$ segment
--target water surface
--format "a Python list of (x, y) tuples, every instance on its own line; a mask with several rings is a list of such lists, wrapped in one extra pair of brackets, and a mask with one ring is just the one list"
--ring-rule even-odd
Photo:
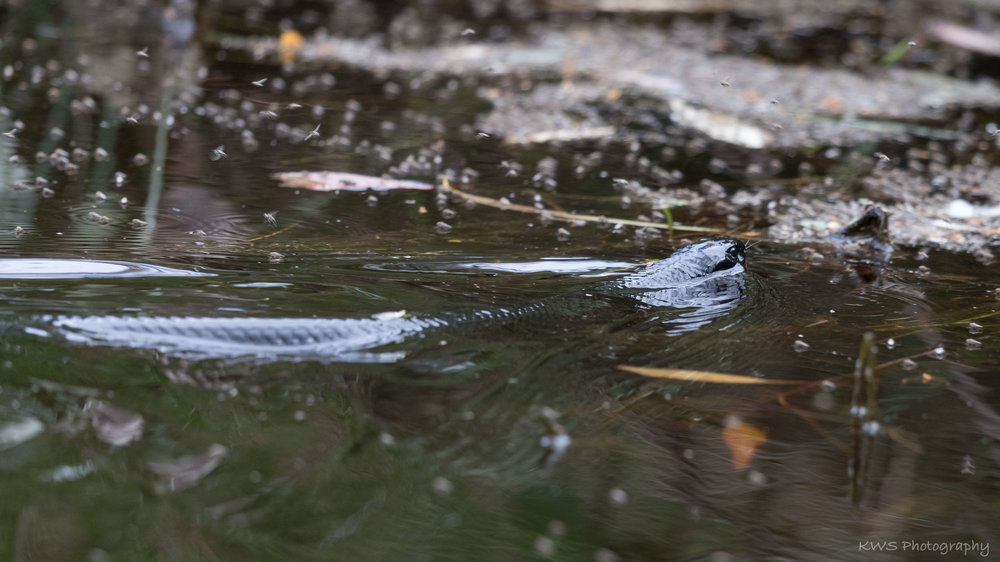
[[(863, 275), (828, 247), (814, 260), (796, 246), (763, 242), (752, 251), (744, 284), (724, 301), (605, 298), (595, 307), (563, 305), (646, 261), (664, 257), (698, 235), (600, 224), (575, 225), (443, 198), (433, 191), (317, 192), (279, 188), (272, 173), (307, 169), (383, 175), (432, 183), (437, 174), (466, 175), (478, 195), (626, 219), (655, 210), (624, 201), (611, 179), (643, 177), (629, 143), (590, 141), (517, 146), (476, 135), (472, 126), (485, 109), (468, 84), (375, 74), (352, 67), (290, 67), (184, 36), (184, 18), (118, 30), (105, 42), (86, 20), (36, 13), (3, 26), (1, 129), (19, 131), (0, 140), (0, 297), (0, 467), (6, 480), (0, 510), (0, 544), (11, 559), (171, 560), (616, 559), (877, 559), (890, 557), (860, 547), (872, 540), (936, 544), (975, 541), (1000, 549), (997, 484), (1000, 430), (996, 402), (997, 267), (963, 255), (898, 247), (889, 263)], [(110, 318), (205, 318), (206, 330), (250, 318), (282, 335), (290, 319), (396, 325), (353, 348), (268, 348), (264, 341), (224, 353), (200, 339), (170, 346), (100, 324)], [(878, 340), (878, 421), (858, 498), (851, 500), (848, 468), (854, 444), (851, 374), (866, 330)], [(619, 365), (691, 370), (802, 382), (783, 386), (686, 382), (628, 374)], [(675, 220), (726, 229), (726, 214), (676, 208)], [(430, 330), (407, 322), (475, 316), (486, 311), (500, 317)], [(641, 156), (656, 162), (677, 139), (651, 140)], [(684, 163), (690, 172), (725, 181), (701, 156)], [(555, 162), (554, 192), (531, 176)], [(759, 226), (749, 219), (726, 232), (736, 236)], [(937, 552), (910, 552), (909, 559), (941, 559)], [(134, 54), (149, 44), (149, 61)], [(534, 310), (522, 318), (502, 311)], [(304, 141), (318, 123), (320, 137)]]

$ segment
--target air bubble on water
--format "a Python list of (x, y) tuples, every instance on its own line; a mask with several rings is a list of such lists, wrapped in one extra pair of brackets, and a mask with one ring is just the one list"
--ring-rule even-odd
[(555, 542), (548, 537), (540, 536), (534, 541), (533, 546), (536, 553), (541, 556), (548, 557), (553, 556), (556, 552), (557, 547)]
[(454, 485), (450, 480), (442, 476), (439, 476), (434, 478), (431, 484), (432, 490), (439, 495), (444, 496), (450, 495), (454, 490)]
[(872, 420), (874, 421), (869, 421), (863, 424), (863, 431), (868, 435), (873, 437), (878, 435), (880, 430), (880, 426), (879, 422)]
[(758, 486), (762, 486), (767, 484), (767, 477), (762, 472), (755, 470), (749, 470), (747, 474), (747, 481), (751, 484)]
[(593, 558), (594, 562), (619, 562), (621, 559), (616, 553), (608, 549), (604, 548), (600, 548), (594, 552)]
[(609, 493), (609, 498), (611, 502), (617, 505), (625, 505), (628, 501), (628, 495), (625, 491), (620, 488), (612, 488)]

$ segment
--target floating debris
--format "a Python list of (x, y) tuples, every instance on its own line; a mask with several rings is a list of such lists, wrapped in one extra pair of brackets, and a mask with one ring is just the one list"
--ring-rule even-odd
[(280, 187), (308, 189), (314, 191), (363, 191), (367, 190), (382, 191), (401, 189), (434, 190), (434, 185), (424, 182), (369, 176), (359, 174), (339, 172), (302, 172), (282, 172), (271, 175), (279, 182)]
[(123, 446), (139, 439), (143, 433), (144, 419), (140, 414), (115, 407), (103, 401), (91, 399), (85, 405), (83, 411), (90, 415), (92, 424), (99, 438), (106, 443), (115, 446)]
[(9, 421), (0, 425), (0, 451), (12, 448), (33, 438), (42, 433), (45, 427), (41, 421), (34, 417), (25, 417), (15, 421)]
[(224, 149), (224, 145), (220, 145), (212, 150), (210, 154), (210, 160), (214, 161), (218, 161), (225, 158), (228, 158), (228, 156)]
[(757, 450), (766, 440), (766, 434), (761, 430), (744, 422), (735, 416), (727, 416), (723, 421), (724, 427), (722, 433), (723, 440), (731, 452), (733, 467), (736, 471), (748, 467)]
[(315, 128), (311, 131), (303, 138), (303, 142), (309, 141), (311, 139), (319, 136), (319, 131), (322, 124), (317, 124)]
[(541, 417), (546, 429), (545, 435), (541, 437), (539, 442), (545, 451), (542, 461), (542, 465), (551, 465), (560, 459), (568, 449), (572, 441), (565, 429), (558, 421), (559, 414), (553, 409), (548, 407), (544, 407), (541, 412)]
[(147, 462), (147, 467), (154, 473), (159, 476), (161, 481), (156, 491), (160, 493), (169, 493), (179, 491), (191, 487), (214, 470), (222, 461), (229, 451), (228, 447), (218, 444), (211, 444), (205, 452), (199, 455), (190, 455), (167, 461), (153, 461)]

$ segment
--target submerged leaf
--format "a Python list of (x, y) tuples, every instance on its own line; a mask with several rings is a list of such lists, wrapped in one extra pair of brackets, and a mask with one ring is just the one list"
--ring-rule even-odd
[(747, 467), (755, 454), (757, 448), (766, 441), (766, 436), (762, 430), (741, 421), (734, 417), (727, 420), (726, 425), (722, 432), (722, 438), (731, 452), (734, 469), (739, 470)]
[(801, 384), (807, 381), (776, 379), (765, 379), (754, 377), (721, 373), (680, 369), (671, 369), (640, 367), (621, 365), (617, 369), (648, 377), (687, 381), (726, 384)]
[(363, 191), (367, 190), (384, 191), (402, 189), (430, 190), (435, 188), (433, 184), (417, 181), (378, 177), (359, 174), (327, 171), (299, 172), (285, 172), (273, 174), (272, 177), (278, 181), (282, 187), (306, 189), (316, 191)]

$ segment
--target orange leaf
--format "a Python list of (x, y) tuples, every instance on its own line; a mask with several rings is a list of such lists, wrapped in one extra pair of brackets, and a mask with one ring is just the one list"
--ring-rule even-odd
[(285, 63), (293, 61), (297, 53), (301, 47), (304, 41), (303, 36), (298, 32), (294, 30), (287, 30), (282, 32), (279, 38), (279, 57), (281, 61)]
[(680, 369), (665, 369), (619, 365), (617, 369), (648, 377), (687, 381), (728, 384), (801, 384), (806, 381), (776, 379), (769, 379), (721, 373)]
[(731, 452), (734, 469), (739, 470), (747, 467), (752, 459), (758, 447), (767, 440), (763, 431), (741, 421), (735, 418), (728, 420), (722, 432), (723, 439)]

